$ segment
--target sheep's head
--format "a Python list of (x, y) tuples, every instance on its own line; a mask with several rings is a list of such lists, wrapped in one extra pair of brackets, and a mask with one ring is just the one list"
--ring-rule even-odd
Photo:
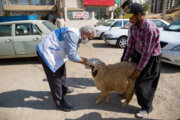
[(97, 76), (95, 75), (97, 75), (99, 70), (102, 69), (104, 69), (106, 66), (106, 64), (102, 61), (98, 59), (99, 63), (99, 65), (97, 66), (93, 66), (91, 65), (90, 67), (92, 71), (92, 76), (95, 77)]

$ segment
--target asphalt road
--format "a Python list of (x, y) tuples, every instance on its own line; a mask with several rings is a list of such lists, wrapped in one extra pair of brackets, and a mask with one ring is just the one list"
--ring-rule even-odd
[[(42, 67), (37, 58), (21, 58), (19, 59), (8, 59), (0, 60), (0, 120), (129, 120), (134, 119), (134, 114), (140, 109), (137, 103), (136, 97), (134, 95), (133, 99), (127, 107), (123, 108), (120, 101), (121, 98), (122, 97), (115, 93), (111, 93), (111, 100), (109, 104), (107, 104), (104, 102), (98, 105), (95, 104), (95, 101), (99, 93), (99, 92), (96, 88), (92, 79), (91, 72), (89, 69), (85, 69), (83, 65), (75, 63), (69, 61), (66, 63), (67, 73), (67, 82), (68, 86), (74, 88), (74, 92), (66, 96), (67, 102), (74, 107), (73, 111), (69, 112), (64, 112), (57, 110), (52, 100), (50, 92), (48, 83), (44, 73)], [(180, 67), (168, 64), (163, 63), (159, 85), (156, 93), (153, 105), (154, 105), (154, 110), (148, 117), (148, 119), (179, 119), (180, 117), (180, 76)], [(107, 64), (111, 64), (119, 62), (122, 55), (123, 49), (116, 48), (115, 46), (106, 46), (102, 40), (93, 40), (86, 45), (81, 45), (79, 49), (79, 54), (84, 57), (90, 58), (91, 57), (96, 57), (102, 60)]]

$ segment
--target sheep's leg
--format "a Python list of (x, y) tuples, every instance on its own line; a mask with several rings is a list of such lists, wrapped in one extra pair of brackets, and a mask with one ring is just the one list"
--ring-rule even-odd
[(101, 92), (99, 95), (97, 101), (96, 99), (96, 104), (99, 104), (102, 100), (104, 96), (105, 95)]
[(110, 93), (108, 92), (105, 94), (106, 98), (106, 103), (109, 103), (110, 99)]
[(129, 103), (132, 99), (134, 92), (134, 90), (133, 90), (129, 93), (127, 93), (125, 97), (126, 97), (126, 99), (124, 103), (123, 102), (122, 107), (124, 107), (129, 104)]

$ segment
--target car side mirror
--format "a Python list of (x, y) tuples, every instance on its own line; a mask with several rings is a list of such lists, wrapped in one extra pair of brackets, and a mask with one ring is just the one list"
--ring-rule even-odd
[(165, 26), (164, 25), (163, 30), (166, 30), (167, 28), (167, 26)]

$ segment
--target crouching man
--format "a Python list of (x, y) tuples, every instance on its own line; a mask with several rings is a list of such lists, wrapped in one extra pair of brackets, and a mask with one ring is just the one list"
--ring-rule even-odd
[(69, 111), (73, 108), (71, 106), (67, 104), (64, 98), (67, 92), (66, 79), (66, 69), (65, 64), (68, 58), (72, 61), (86, 65), (91, 65), (96, 66), (92, 59), (88, 59), (83, 57), (80, 57), (77, 52), (80, 43), (84, 44), (94, 37), (94, 32), (93, 28), (89, 26), (86, 26), (79, 29), (75, 28), (61, 28), (56, 30), (52, 32), (43, 40), (36, 46), (37, 52), (37, 54), (41, 62), (48, 81), (53, 99), (58, 109), (65, 111)]
[(153, 108), (152, 104), (156, 89), (157, 88), (160, 75), (161, 66), (160, 61), (160, 57), (161, 49), (159, 37), (160, 37), (160, 33), (156, 25), (150, 21), (145, 18), (144, 14), (144, 10), (142, 6), (139, 4), (135, 3), (131, 5), (130, 4), (126, 17), (130, 16), (129, 17), (129, 19), (132, 24), (131, 28), (130, 29), (130, 34), (128, 43), (128, 47), (124, 57), (123, 60), (126, 61), (131, 57), (132, 57), (132, 61), (137, 63), (138, 65), (136, 69), (132, 75), (131, 74), (132, 79), (136, 79), (135, 88), (135, 92), (137, 96), (137, 100), (139, 105), (141, 106), (141, 110), (137, 113), (136, 112), (136, 117), (141, 118), (143, 118), (147, 116), (147, 114), (151, 112)]

